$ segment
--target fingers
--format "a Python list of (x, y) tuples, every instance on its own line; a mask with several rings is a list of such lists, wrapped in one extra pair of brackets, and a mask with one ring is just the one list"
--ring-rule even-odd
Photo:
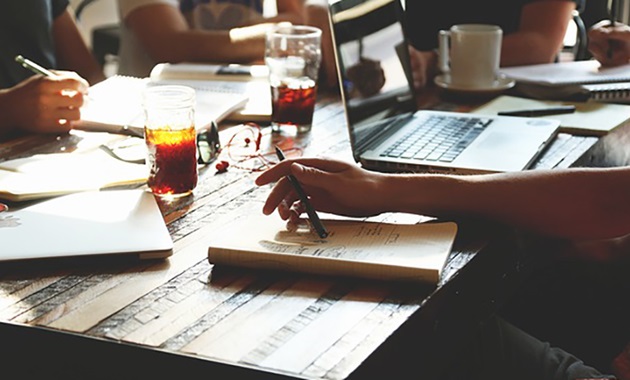
[[(289, 209), (292, 203), (291, 199), (284, 199), (292, 193), (292, 187), (287, 178), (283, 178), (278, 181), (269, 194), (263, 208), (263, 213), (266, 215), (270, 215), (277, 208), (282, 219), (286, 220), (289, 215)], [(297, 197), (293, 196), (296, 200)]]

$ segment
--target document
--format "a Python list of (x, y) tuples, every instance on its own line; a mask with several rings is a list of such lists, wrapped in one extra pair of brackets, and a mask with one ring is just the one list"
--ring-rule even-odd
[(178, 83), (185, 84), (197, 89), (204, 89), (212, 91), (218, 90), (223, 92), (241, 94), (247, 97), (246, 104), (224, 115), (226, 120), (245, 122), (269, 122), (271, 115), (271, 92), (268, 77), (268, 68), (264, 65), (240, 65), (232, 64), (226, 65), (191, 63), (160, 63), (153, 68), (150, 77), (152, 83)]
[(145, 157), (146, 149), (143, 139), (138, 138), (117, 136), (97, 133), (88, 136), (88, 132), (79, 131), (73, 131), (72, 133), (87, 136), (82, 142), (83, 146), (73, 151), (58, 153), (42, 154), (0, 162), (0, 199), (11, 201), (24, 201), (50, 197), (90, 190), (96, 190), (120, 186), (139, 186), (145, 184), (148, 176), (148, 170), (144, 164), (130, 163), (112, 157), (103, 147), (122, 147), (136, 157)]
[(560, 131), (575, 134), (601, 136), (606, 134), (630, 119), (630, 105), (615, 104), (592, 102), (575, 102), (555, 101), (537, 100), (512, 96), (502, 95), (474, 110), (472, 112), (478, 114), (496, 115), (499, 111), (508, 111), (546, 108), (561, 105), (574, 105), (576, 109), (575, 113), (541, 116), (541, 118), (552, 119), (556, 119), (560, 121)]
[(451, 250), (457, 230), (457, 224), (450, 222), (410, 224), (354, 220), (340, 220), (328, 219), (323, 221), (330, 235), (323, 240), (308, 228), (303, 227), (293, 231), (276, 215), (268, 216), (260, 215), (239, 219), (228, 226), (209, 243), (208, 258), (210, 263), (245, 267), (295, 271), (329, 275), (351, 276), (375, 279), (403, 281), (419, 281), (429, 283), (437, 283), (440, 273)]
[(195, 126), (199, 129), (208, 126), (213, 120), (218, 122), (224, 119), (227, 115), (244, 106), (248, 99), (245, 94), (227, 91), (220, 87), (214, 87), (194, 86), (199, 83), (182, 83), (154, 82), (146, 78), (139, 78), (124, 76), (113, 76), (91, 87), (89, 91), (89, 98), (81, 109), (81, 119), (74, 127), (78, 129), (116, 133), (122, 133), (139, 136), (143, 136), (144, 114), (142, 102), (142, 93), (146, 87), (167, 84), (175, 84), (188, 85), (196, 89)]

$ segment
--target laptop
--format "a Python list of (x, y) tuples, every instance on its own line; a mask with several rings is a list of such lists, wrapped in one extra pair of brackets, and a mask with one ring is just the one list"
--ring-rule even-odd
[(54, 198), (19, 209), (0, 212), (0, 262), (24, 260), (88, 256), (123, 255), (136, 257), (142, 259), (154, 259), (165, 258), (172, 255), (173, 243), (153, 194), (140, 189), (127, 190), (90, 191), (77, 193)]
[(411, 78), (407, 39), (404, 34), (402, 8), (399, 0), (329, 0), (328, 4), (336, 61), (342, 96), (354, 159), (368, 169), (384, 171), (483, 173), (518, 171), (528, 168), (558, 133), (559, 120), (473, 114), (425, 109), (418, 111), (416, 97), (423, 92), (414, 91)]

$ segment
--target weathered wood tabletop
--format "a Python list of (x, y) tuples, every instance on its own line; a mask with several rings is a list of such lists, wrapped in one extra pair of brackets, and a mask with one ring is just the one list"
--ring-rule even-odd
[[(226, 173), (217, 173), (214, 164), (200, 169), (200, 180), (193, 196), (168, 204), (162, 201), (160, 205), (174, 243), (174, 256), (162, 261), (138, 261), (103, 259), (66, 259), (0, 265), (0, 328), (2, 365), (13, 365), (25, 374), (41, 373), (83, 378), (186, 375), (203, 369), (207, 375), (225, 378), (296, 378), (329, 379), (435, 376), (440, 370), (440, 357), (447, 356), (459, 336), (490, 311), (497, 291), (508, 292), (499, 285), (506, 278), (502, 260), (472, 260), (497, 232), (478, 223), (463, 224), (438, 287), (419, 284), (404, 284), (214, 267), (206, 260), (208, 241), (221, 232), (222, 226), (235, 217), (259, 213), (270, 187), (257, 188), (252, 182), (258, 173), (230, 166)], [(300, 137), (271, 135), (264, 127), (262, 147), (271, 151), (274, 143), (286, 150), (297, 146), (305, 156), (320, 155), (352, 160), (342, 106), (335, 93), (319, 101), (312, 131)], [(0, 144), (0, 160), (47, 152), (69, 152), (87, 136), (83, 132), (60, 136), (25, 136)], [(563, 166), (573, 161), (595, 142), (595, 138), (578, 138), (562, 134), (537, 165), (541, 167)], [(569, 142), (579, 148), (568, 153), (556, 153)], [(234, 131), (237, 126), (222, 131), (222, 140)], [(469, 319), (469, 324), (461, 324), (459, 319)]]

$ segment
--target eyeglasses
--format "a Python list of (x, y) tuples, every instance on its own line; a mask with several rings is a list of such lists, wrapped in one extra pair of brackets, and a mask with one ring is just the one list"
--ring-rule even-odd
[(221, 147), (218, 130), (218, 127), (215, 121), (212, 121), (209, 127), (198, 132), (197, 139), (198, 163), (206, 165), (212, 163), (219, 155), (221, 151)]

